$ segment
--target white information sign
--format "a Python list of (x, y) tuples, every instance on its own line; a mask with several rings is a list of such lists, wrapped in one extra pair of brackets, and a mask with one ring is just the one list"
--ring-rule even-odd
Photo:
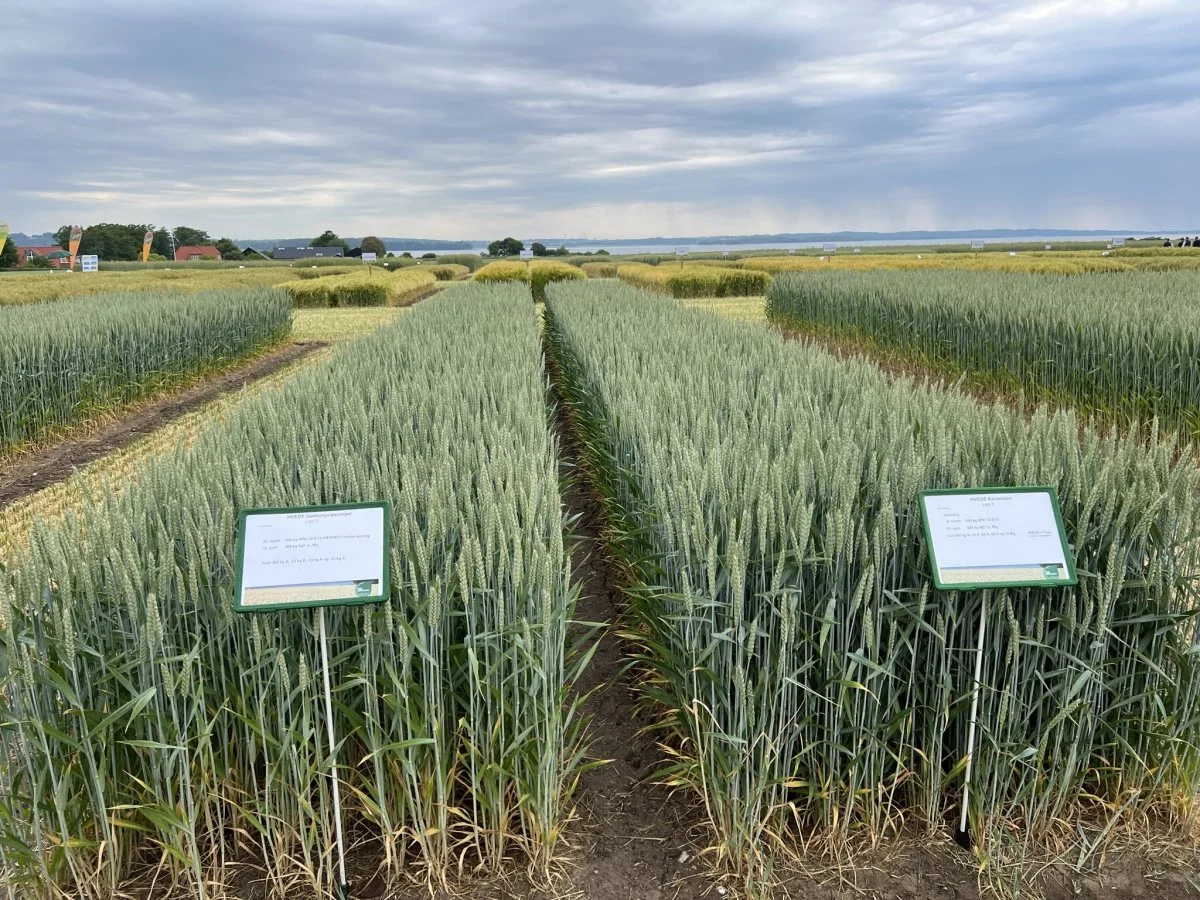
[(269, 510), (244, 510), (240, 517), (237, 576), (234, 603), (236, 610), (247, 612), (304, 607), (380, 602), (390, 596), (388, 556), (390, 539), (387, 507), (383, 503)]
[(730, 255), (729, 250), (728, 252), (727, 250), (722, 252), (722, 258), (728, 259)]
[(98, 255), (87, 255), (80, 257), (80, 266), (82, 272), (99, 272)]
[(823, 251), (827, 253), (835, 253), (837, 249), (837, 243), (824, 243), (822, 247)]
[(675, 255), (679, 257), (685, 257), (689, 254), (687, 248), (682, 247), (678, 247), (675, 251)]
[(520, 250), (520, 259), (533, 259), (533, 252), (530, 248), (526, 250)]
[(1120, 247), (1125, 246), (1126, 242), (1126, 238), (1113, 238), (1111, 244), (1112, 247)]
[(377, 258), (377, 254), (373, 252), (362, 252), (362, 263), (372, 263), (376, 262)]
[(981, 240), (973, 240), (970, 245), (972, 250), (981, 250), (985, 247), (985, 242)]
[(922, 492), (919, 500), (925, 525), (935, 586), (945, 591), (1010, 586), (1076, 584), (1076, 577), (1063, 529), (1057, 498), (1050, 487), (1020, 487)]
[(794, 255), (796, 251), (795, 248), (789, 248), (788, 253), (790, 255)]
[(854, 253), (861, 253), (862, 251), (861, 245), (855, 245), (854, 249)]

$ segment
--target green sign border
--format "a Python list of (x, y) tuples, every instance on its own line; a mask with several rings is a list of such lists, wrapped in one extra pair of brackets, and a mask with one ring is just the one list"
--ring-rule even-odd
[[(334, 606), (347, 606), (386, 602), (391, 598), (390, 566), (391, 546), (391, 525), (390, 506), (385, 502), (365, 502), (359, 503), (275, 508), (258, 508), (244, 509), (239, 512), (236, 559), (235, 587), (233, 597), (233, 608), (240, 613), (253, 613)], [(383, 549), (383, 577), (382, 596), (338, 598), (326, 600), (264, 605), (244, 606), (241, 602), (245, 547), (246, 521), (248, 517), (254, 515), (333, 511), (355, 509), (382, 509), (384, 518)]]
[[(1058, 497), (1054, 487), (1040, 486), (963, 488), (925, 490), (918, 493), (918, 503), (932, 571), (932, 580), (936, 589), (944, 591), (959, 591), (982, 590), (1007, 587), (1038, 587), (1049, 588), (1074, 585), (1078, 583), (1072, 552), (1066, 536)], [(939, 570), (934, 543), (931, 536), (925, 502), (929, 496), (1007, 494), (1014, 493), (1044, 493), (1049, 494), (1066, 566), (1066, 577), (1050, 580), (1000, 581), (996, 582), (943, 584), (939, 579)]]

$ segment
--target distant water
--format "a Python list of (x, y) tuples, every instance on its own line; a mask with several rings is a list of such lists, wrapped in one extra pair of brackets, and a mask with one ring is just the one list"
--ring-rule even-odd
[[(821, 249), (827, 242), (808, 242), (776, 243), (729, 243), (725, 244), (695, 243), (631, 244), (590, 242), (585, 246), (572, 246), (569, 241), (566, 246), (574, 253), (587, 253), (603, 249), (614, 255), (640, 254), (645, 255), (669, 255), (681, 248), (691, 253), (706, 253), (726, 251), (744, 253), (751, 250)], [(973, 240), (984, 240), (985, 244), (1033, 243), (1037, 244), (1088, 243), (1103, 242), (1107, 239), (1102, 236), (1008, 234), (991, 238), (938, 238), (907, 240), (882, 240), (836, 241), (837, 248), (913, 246), (948, 245), (969, 246)], [(411, 251), (415, 257), (423, 252), (436, 252), (440, 255), (456, 253), (480, 253), (486, 250), (486, 245), (481, 245), (468, 251), (460, 250)], [(400, 253), (404, 248), (389, 247), (393, 252)], [(1111, 237), (1128, 237), (1129, 233), (1115, 234)]]

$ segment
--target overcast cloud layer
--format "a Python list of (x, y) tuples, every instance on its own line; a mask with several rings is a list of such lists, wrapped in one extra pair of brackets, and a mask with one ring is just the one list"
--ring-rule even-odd
[(1175, 229), (1200, 226), (1200, 3), (1157, 0), (779, 3), (713, 0), (612, 2), (388, 3), (360, 0), (173, 3), (4, 0), (0, 35), (0, 215), (16, 230), (39, 232), (70, 222), (124, 221), (193, 225), (234, 237), (303, 235), (329, 228), (342, 232), (473, 239), (512, 234), (602, 237), (795, 231), (1027, 227)]

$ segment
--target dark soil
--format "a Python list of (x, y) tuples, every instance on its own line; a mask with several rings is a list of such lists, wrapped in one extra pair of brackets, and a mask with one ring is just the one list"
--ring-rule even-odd
[(257, 358), (248, 365), (204, 379), (192, 386), (140, 405), (99, 428), (46, 447), (39, 447), (0, 463), (0, 508), (69, 477), (76, 469), (129, 444), (223, 394), (236, 391), (327, 345), (318, 342), (287, 345)]

